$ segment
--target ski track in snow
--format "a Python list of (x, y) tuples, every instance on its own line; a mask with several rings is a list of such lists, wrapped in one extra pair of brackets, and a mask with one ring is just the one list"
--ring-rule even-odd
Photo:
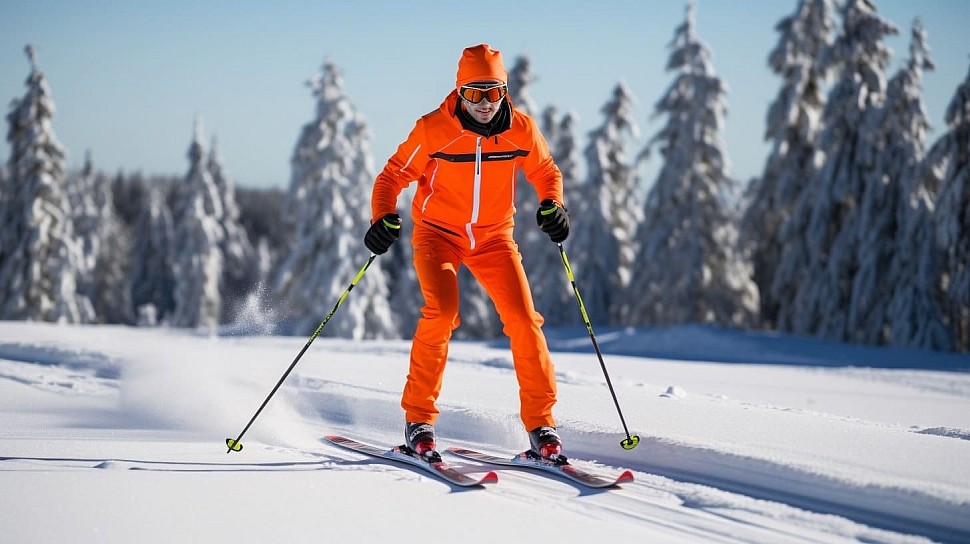
[[(562, 432), (572, 457), (583, 467), (608, 473), (623, 467), (636, 471), (636, 483), (623, 485), (625, 492), (613, 495), (586, 490), (576, 484), (542, 485), (542, 500), (556, 500), (563, 486), (575, 486), (579, 497), (600, 495), (592, 508), (587, 500), (576, 515), (605, 514), (623, 519), (678, 527), (678, 532), (709, 542), (729, 541), (756, 542), (798, 541), (815, 542), (827, 540), (823, 533), (811, 534), (819, 515), (842, 516), (860, 523), (829, 527), (864, 541), (883, 542), (888, 536), (864, 524), (890, 531), (917, 532), (937, 539), (959, 541), (964, 533), (948, 529), (945, 524), (967, 510), (966, 505), (957, 508), (907, 489), (869, 488), (789, 466), (643, 437), (638, 449), (657, 461), (630, 460), (621, 453), (609, 454), (603, 445), (617, 441), (615, 433), (577, 433), (566, 428)], [(366, 393), (345, 384), (326, 384), (331, 389), (327, 415), (333, 424), (345, 424), (356, 419), (352, 412), (366, 420), (368, 414), (395, 411), (399, 395), (383, 392), (363, 402)], [(443, 411), (462, 415), (444, 428), (439, 425), (439, 441), (445, 445), (466, 445), (493, 452), (496, 446), (474, 442), (474, 437), (495, 428), (496, 418), (481, 413), (444, 406)], [(509, 496), (526, 502), (534, 500), (539, 476), (517, 469), (488, 467), (499, 471), (503, 493), (511, 473), (520, 473), (515, 482), (528, 488), (523, 492), (509, 491)], [(342, 397), (349, 411), (332, 411), (335, 397)], [(691, 520), (680, 526), (670, 520), (687, 515)], [(796, 533), (788, 533), (789, 522), (801, 526)], [(445, 457), (449, 461), (467, 465), (475, 462)], [(359, 425), (354, 425), (345, 432), (359, 433)], [(936, 519), (925, 523), (918, 516)], [(504, 426), (517, 430), (517, 422)], [(778, 524), (776, 517), (788, 520)], [(362, 410), (361, 403), (371, 406)]]
[[(584, 420), (575, 413), (559, 421), (569, 456), (586, 469), (608, 472), (629, 467), (637, 481), (609, 491), (590, 490), (567, 481), (514, 468), (488, 467), (499, 472), (500, 482), (483, 493), (520, 507), (554, 504), (579, 517), (608, 521), (635, 534), (643, 526), (683, 541), (726, 542), (814, 542), (847, 541), (880, 542), (970, 541), (970, 505), (965, 498), (946, 496), (950, 492), (842, 477), (783, 458), (755, 457), (720, 447), (699, 445), (673, 436), (643, 434), (639, 447), (631, 453), (620, 450), (615, 422)], [(449, 486), (419, 471), (392, 462), (365, 457), (317, 440), (322, 434), (335, 433), (389, 446), (400, 442), (399, 381), (381, 378), (379, 370), (328, 375), (331, 359), (351, 359), (361, 367), (376, 359), (393, 359), (406, 368), (407, 342), (328, 342), (304, 363), (306, 372), (295, 372), (262, 417), (278, 423), (270, 429), (256, 425), (245, 442), (259, 460), (250, 461), (238, 453), (224, 463), (158, 458), (102, 458), (91, 456), (4, 455), (10, 440), (0, 440), (0, 472), (140, 471), (165, 473), (256, 472), (361, 472), (376, 480), (430, 480), (434, 486)], [(183, 425), (195, 434), (236, 428), (286, 366), (278, 357), (303, 341), (289, 338), (211, 340), (171, 332), (166, 335), (222, 362), (214, 370), (196, 366), (204, 383), (227, 382), (211, 401), (228, 405), (214, 410), (205, 400), (190, 400), (184, 413), (164, 414), (171, 407), (135, 395), (155, 385), (165, 394), (179, 394), (187, 376), (172, 380), (173, 369), (155, 367), (159, 354), (143, 355), (133, 347), (98, 348), (98, 341), (71, 334), (64, 348), (57, 339), (34, 338), (14, 342), (0, 336), (0, 383), (6, 380), (57, 395), (97, 399), (96, 422), (107, 428), (135, 423), (150, 436), (153, 430), (173, 431)], [(523, 446), (524, 433), (515, 413), (515, 391), (504, 391), (508, 410), (496, 409), (494, 403), (459, 401), (460, 395), (442, 394), (438, 447), (461, 445), (511, 455)], [(917, 390), (960, 397), (970, 396), (970, 376), (958, 372), (943, 379), (917, 370), (843, 368), (828, 371), (851, 378), (910, 387)], [(453, 372), (486, 380), (512, 380), (511, 360), (500, 351), (473, 346), (454, 350), (445, 379), (447, 389)], [(893, 426), (819, 411), (720, 398), (709, 394), (698, 401), (729, 404), (739, 410), (794, 412), (813, 421), (830, 420), (874, 428)], [(557, 375), (564, 390), (606, 389), (595, 370), (559, 369)], [(271, 364), (235, 369), (224, 356), (236, 350), (265, 350), (275, 357)], [(905, 430), (941, 440), (970, 441), (969, 430), (948, 426), (928, 427)], [(128, 419), (107, 415), (114, 401), (131, 410)], [(621, 378), (614, 383), (627, 390), (645, 389), (646, 383)], [(485, 468), (445, 453), (446, 461), (472, 470)], [(665, 402), (688, 402), (680, 392)], [(195, 413), (209, 411), (212, 420)]]

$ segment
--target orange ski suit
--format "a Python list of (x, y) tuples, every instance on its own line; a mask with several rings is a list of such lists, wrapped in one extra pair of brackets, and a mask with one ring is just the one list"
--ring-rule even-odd
[(372, 192), (372, 223), (395, 211), (398, 196), (413, 180), (418, 182), (412, 204), (414, 264), (425, 302), (412, 342), (409, 372), (401, 401), (408, 422), (434, 423), (439, 412), (434, 403), (439, 395), (452, 332), (459, 324), (458, 268), (464, 263), (490, 296), (503, 323), (503, 332), (508, 335), (520, 394), (520, 416), (527, 430), (542, 426), (556, 426), (552, 412), (557, 393), (554, 368), (541, 327), (544, 320), (536, 310), (517, 246), (512, 238), (516, 178), (520, 169), (535, 188), (540, 201), (547, 198), (563, 204), (562, 177), (534, 120), (509, 104), (511, 119), (509, 128), (494, 136), (485, 137), (464, 128), (455, 114), (459, 98), (453, 90), (438, 109), (420, 118), (406, 140), (400, 146), (377, 177)]

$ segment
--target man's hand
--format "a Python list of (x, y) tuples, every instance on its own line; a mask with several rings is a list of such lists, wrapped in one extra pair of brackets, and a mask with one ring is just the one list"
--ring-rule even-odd
[(537, 224), (544, 232), (548, 234), (553, 242), (557, 243), (561, 243), (568, 237), (569, 231), (569, 221), (566, 209), (551, 199), (547, 199), (542, 201), (536, 215)]
[(373, 253), (379, 255), (384, 254), (395, 241), (399, 238), (402, 225), (402, 219), (395, 213), (386, 215), (372, 224), (365, 235), (364, 240), (365, 246)]

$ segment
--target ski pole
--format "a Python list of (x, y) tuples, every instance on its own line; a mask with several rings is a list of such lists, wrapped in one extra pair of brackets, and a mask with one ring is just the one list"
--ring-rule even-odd
[(620, 442), (621, 447), (627, 450), (631, 450), (637, 446), (640, 440), (639, 435), (631, 435), (629, 431), (621, 410), (616, 393), (612, 384), (599, 347), (589, 318), (564, 249), (562, 243), (557, 243), (558, 247), (566, 272), (568, 278), (570, 282), (584, 322), (593, 345), (622, 425), (627, 437)]
[(377, 255), (373, 253), (357, 273), (348, 287), (341, 295), (332, 309), (318, 326), (296, 357), (273, 388), (244, 428), (235, 439), (227, 438), (225, 443), (228, 447), (227, 454), (233, 451), (241, 451), (243, 447), (240, 441), (242, 437), (248, 430), (297, 364), (312, 343), (321, 332), (331, 318), (363, 276), (368, 268), (375, 259)]

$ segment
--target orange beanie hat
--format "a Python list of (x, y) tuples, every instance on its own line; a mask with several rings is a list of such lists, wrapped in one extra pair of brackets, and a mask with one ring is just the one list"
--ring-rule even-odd
[(476, 81), (491, 80), (498, 80), (505, 83), (508, 79), (500, 51), (492, 49), (489, 45), (485, 43), (466, 48), (463, 52), (458, 64), (456, 86), (460, 87)]

